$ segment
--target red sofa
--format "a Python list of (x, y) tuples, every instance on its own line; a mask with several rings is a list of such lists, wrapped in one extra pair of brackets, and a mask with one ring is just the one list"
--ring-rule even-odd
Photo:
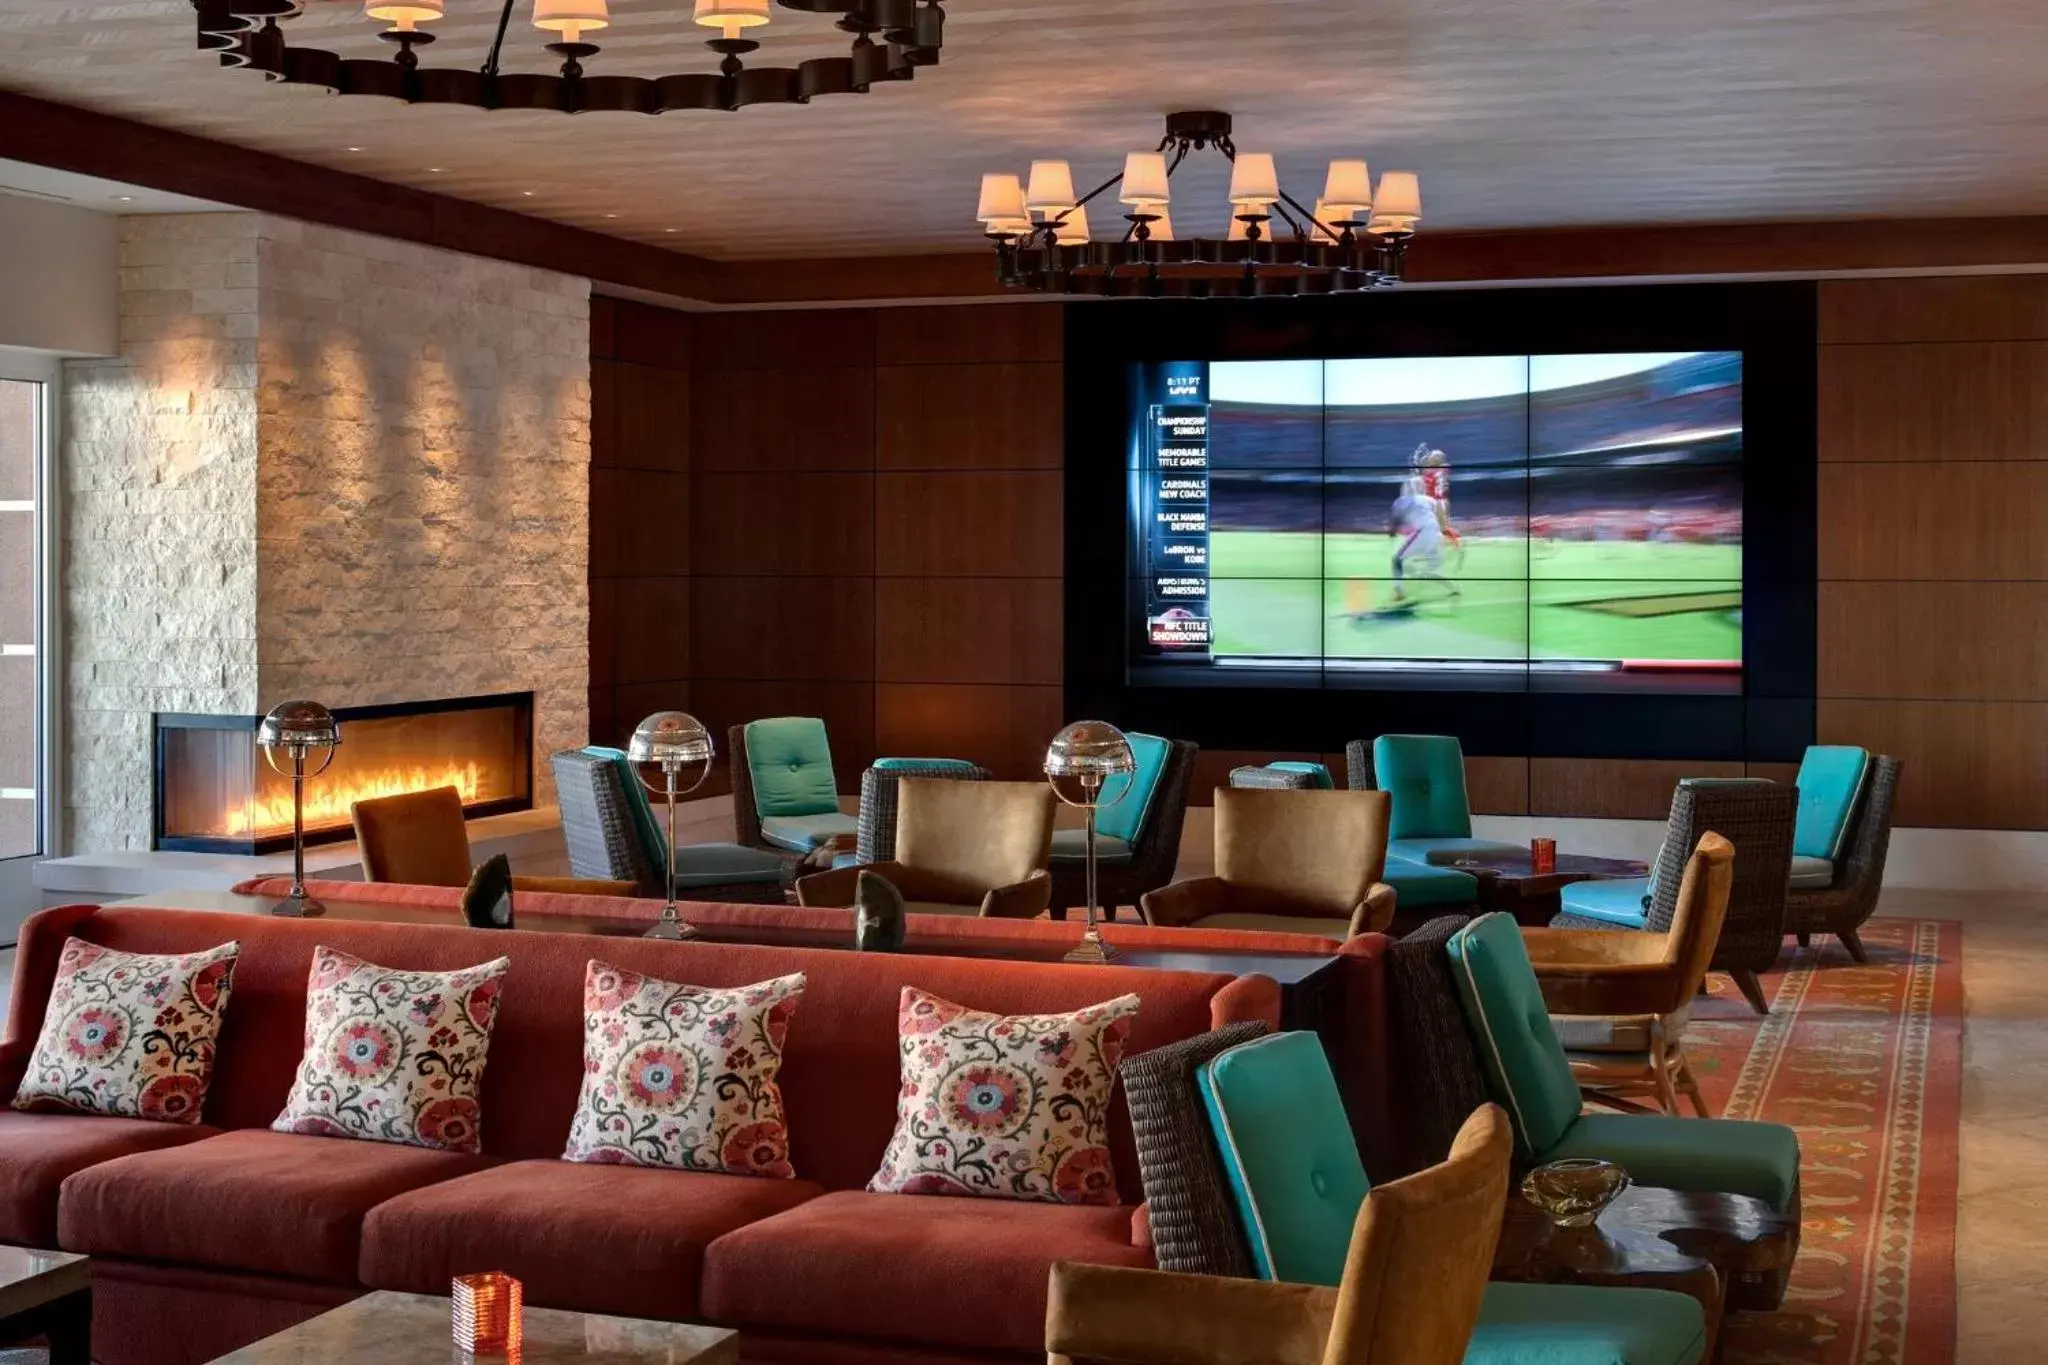
[[(1130, 1043), (1135, 1052), (1239, 1019), (1277, 1019), (1278, 990), (1266, 977), (643, 940), (430, 926), (81, 906), (46, 910), (23, 927), (0, 1063), (0, 1095), (12, 1095), (37, 1035), (62, 941), (71, 934), (129, 952), (186, 952), (239, 938), (243, 948), (202, 1127), (0, 1112), (0, 1240), (83, 1251), (94, 1255), (96, 1354), (105, 1365), (181, 1365), (209, 1359), (375, 1287), (444, 1293), (452, 1274), (497, 1267), (521, 1277), (534, 1304), (723, 1323), (741, 1328), (749, 1361), (1041, 1360), (1047, 1266), (1058, 1258), (1146, 1265), (1135, 1156), (1121, 1099), (1111, 1114), (1122, 1205), (1087, 1208), (865, 1193), (893, 1125), (898, 1066), (894, 1019), (900, 987), (910, 983), (977, 1007), (1008, 1012), (1059, 1011), (1132, 991), (1144, 1000)], [(581, 1078), (581, 983), (592, 955), (669, 979), (733, 986), (802, 969), (810, 983), (791, 1026), (782, 1076), (798, 1180), (788, 1182), (559, 1162)], [(392, 966), (443, 970), (506, 955), (513, 959), (484, 1082), (482, 1156), (269, 1132), (299, 1057), (308, 965), (319, 942)]]

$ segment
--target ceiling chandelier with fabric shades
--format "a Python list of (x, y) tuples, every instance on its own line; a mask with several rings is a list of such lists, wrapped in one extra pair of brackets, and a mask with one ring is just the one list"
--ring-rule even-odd
[[(999, 277), (1006, 286), (1056, 293), (1141, 296), (1226, 297), (1344, 293), (1391, 286), (1402, 279), (1406, 249), (1422, 217), (1418, 176), (1410, 171), (1385, 171), (1374, 188), (1367, 162), (1351, 158), (1329, 161), (1322, 194), (1309, 210), (1280, 187), (1272, 154), (1237, 151), (1229, 113), (1201, 111), (1170, 114), (1157, 149), (1129, 154), (1120, 173), (1078, 197), (1068, 161), (1033, 160), (1028, 176), (984, 174), (977, 214), (996, 250)], [(1195, 218), (1188, 206), (1173, 204), (1170, 180), (1190, 152), (1213, 147), (1231, 161), (1228, 226), (1222, 238), (1179, 235), (1170, 210), (1180, 208), (1183, 227)], [(1098, 237), (1090, 226), (1089, 205), (1114, 190), (1122, 212), (1115, 232)]]
[[(877, 83), (912, 79), (917, 68), (939, 62), (945, 16), (938, 0), (772, 0), (782, 10), (837, 16), (836, 27), (852, 36), (848, 56), (813, 58), (788, 67), (746, 65), (741, 58), (762, 46), (757, 37), (775, 16), (769, 0), (694, 0), (693, 22), (717, 32), (704, 44), (722, 57), (716, 70), (652, 77), (587, 74), (584, 64), (601, 51), (591, 37), (611, 25), (607, 0), (501, 0), (391, 0), (363, 0), (364, 17), (389, 26), (378, 34), (396, 49), (389, 59), (359, 59), (286, 43), (283, 25), (300, 14), (305, 0), (195, 0), (199, 49), (218, 53), (223, 65), (252, 68), (272, 80), (324, 88), (335, 93), (384, 96), (418, 104), (453, 104), (483, 108), (660, 113), (678, 110), (731, 110), (755, 104), (804, 103), (823, 95), (864, 92)], [(450, 3), (496, 10), (495, 37), (475, 68), (422, 65), (420, 51), (436, 38), (430, 26), (443, 18)], [(559, 74), (504, 73), (500, 59), (517, 11), (546, 36), (545, 49), (561, 58)]]

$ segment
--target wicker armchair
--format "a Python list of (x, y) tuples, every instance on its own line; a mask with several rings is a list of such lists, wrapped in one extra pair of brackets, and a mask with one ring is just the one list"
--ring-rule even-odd
[[(729, 767), (736, 842), (742, 846), (771, 854), (788, 863), (792, 878), (832, 864), (832, 847), (809, 851), (796, 851), (777, 844), (766, 837), (752, 775), (746, 723), (728, 727), (727, 759)], [(844, 843), (835, 846), (843, 851)]]
[(907, 776), (957, 780), (988, 781), (992, 773), (979, 766), (952, 760), (891, 759), (889, 768), (869, 767), (862, 775), (855, 860), (861, 864), (889, 861), (895, 857), (897, 817), (900, 800), (900, 781)]
[[(1664, 839), (1648, 889), (1649, 900), (1642, 929), (1662, 935), (1672, 928), (1686, 865), (1704, 833), (1718, 833), (1735, 847), (1735, 863), (1727, 909), (1710, 970), (1727, 971), (1757, 1013), (1770, 1012), (1757, 975), (1773, 967), (1783, 947), (1793, 832), (1798, 800), (1795, 787), (1759, 779), (1684, 779), (1675, 790)], [(1572, 914), (1567, 896), (1567, 910), (1550, 921), (1554, 928), (1615, 929), (1613, 921)]]
[(1784, 931), (1795, 934), (1801, 946), (1807, 946), (1814, 933), (1833, 933), (1858, 964), (1868, 960), (1858, 932), (1876, 908), (1886, 861), (1901, 763), (1896, 757), (1872, 754), (1865, 789), (1844, 845), (1845, 852), (1833, 883), (1824, 889), (1789, 891), (1786, 903)]
[[(651, 845), (641, 826), (634, 794), (624, 785), (628, 779), (613, 756), (571, 749), (550, 755), (571, 871), (578, 877), (631, 882), (642, 896), (665, 899), (663, 849)], [(766, 879), (756, 870), (759, 854), (733, 845), (678, 847), (678, 894), (699, 901), (782, 904), (792, 876), (787, 865), (776, 878)], [(715, 880), (721, 866), (731, 870), (732, 880)], [(685, 872), (688, 864), (696, 864), (695, 872)]]
[[(1173, 740), (1144, 828), (1132, 845), (1128, 862), (1098, 865), (1098, 894), (1105, 912), (1113, 918), (1117, 906), (1136, 906), (1142, 895), (1171, 883), (1177, 866), (1197, 745), (1189, 741)], [(1086, 897), (1084, 861), (1055, 857), (1051, 865), (1052, 891), (1050, 917), (1063, 920), (1068, 909), (1083, 904)]]
[(1233, 788), (1248, 789), (1314, 790), (1327, 789), (1331, 786), (1327, 769), (1319, 763), (1298, 762), (1238, 766), (1228, 773), (1227, 785)]
[(1434, 918), (1394, 943), (1387, 953), (1388, 993), (1398, 1069), (1396, 1095), (1406, 1142), (1398, 1174), (1406, 1174), (1443, 1160), (1465, 1118), (1491, 1098), (1481, 1058), (1461, 1005), (1446, 943), (1470, 921), (1465, 915)]

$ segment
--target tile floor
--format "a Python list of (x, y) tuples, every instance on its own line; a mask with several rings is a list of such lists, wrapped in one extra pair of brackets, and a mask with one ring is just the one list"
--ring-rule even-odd
[[(1897, 891), (1886, 894), (1879, 913), (1960, 920), (1965, 924), (1964, 961), (1966, 1028), (1962, 1098), (1960, 1194), (1957, 1264), (1960, 1302), (1957, 1365), (2007, 1365), (2034, 1352), (2048, 1321), (2048, 1278), (2039, 1271), (2040, 1248), (2048, 1245), (2048, 896)], [(4, 1014), (14, 953), (0, 949), (0, 1014)]]

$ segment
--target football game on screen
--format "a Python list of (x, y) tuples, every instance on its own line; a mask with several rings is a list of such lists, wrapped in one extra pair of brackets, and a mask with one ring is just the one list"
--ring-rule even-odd
[(1739, 691), (1742, 659), (1742, 357), (1737, 351), (1165, 363), (1146, 367), (1143, 411), (1131, 438), (1135, 672), (1153, 681), (1400, 688)]

